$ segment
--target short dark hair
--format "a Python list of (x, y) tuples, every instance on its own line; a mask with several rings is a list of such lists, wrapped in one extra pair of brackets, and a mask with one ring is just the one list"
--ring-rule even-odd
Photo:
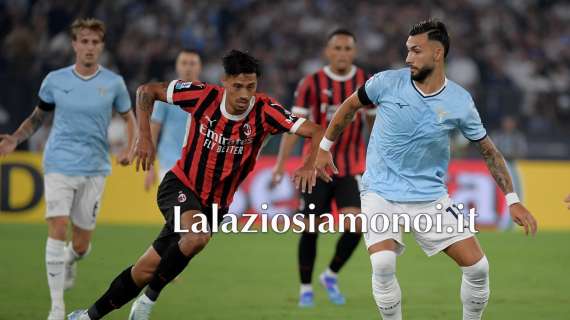
[(444, 23), (435, 19), (427, 19), (429, 20), (422, 21), (412, 26), (409, 32), (409, 36), (413, 36), (425, 33), (428, 33), (428, 39), (431, 40), (440, 42), (444, 48), (444, 57), (447, 57), (449, 51), (450, 45), (450, 39), (448, 34), (447, 29)]
[(199, 51), (195, 49), (187, 48), (183, 48), (179, 51), (179, 55), (181, 53), (189, 54), (193, 54), (196, 55), (201, 58), (201, 55)]
[(260, 61), (255, 58), (248, 53), (237, 50), (231, 50), (227, 55), (222, 58), (223, 62), (224, 70), (226, 75), (235, 76), (242, 74), (248, 74), (255, 73), (258, 77), (261, 76), (261, 70)]
[(343, 35), (348, 36), (353, 38), (354, 42), (358, 41), (357, 40), (356, 37), (350, 30), (343, 28), (338, 28), (329, 33), (328, 37), (327, 38), (327, 42), (331, 40), (334, 36), (339, 35)]

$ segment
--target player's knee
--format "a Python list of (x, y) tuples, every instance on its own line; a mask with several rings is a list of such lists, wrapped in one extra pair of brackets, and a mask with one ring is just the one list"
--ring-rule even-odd
[(466, 308), (472, 311), (479, 311), (485, 308), (490, 295), (489, 282), (489, 263), (484, 255), (483, 258), (474, 265), (462, 268), (463, 275), (461, 289), (461, 300)]
[(466, 267), (462, 267), (462, 271), (465, 278), (470, 281), (484, 281), (488, 278), (489, 272), (489, 263), (485, 255), (478, 262), (471, 266)]
[(48, 236), (51, 238), (59, 240), (65, 240), (66, 238), (67, 229), (68, 223), (68, 219), (64, 217), (55, 217), (53, 218), (49, 218), (47, 219), (48, 227)]
[(181, 239), (179, 243), (180, 249), (182, 253), (186, 256), (190, 256), (194, 255), (198, 253), (205, 248), (211, 237), (207, 234), (185, 234)]
[(147, 284), (152, 280), (155, 271), (155, 267), (154, 269), (147, 266), (144, 266), (137, 263), (133, 267), (131, 271), (132, 277), (135, 282), (139, 287), (143, 286)]
[(389, 250), (385, 250), (374, 253), (370, 257), (372, 267), (374, 280), (380, 285), (388, 283), (395, 278), (396, 266), (396, 252)]
[(91, 244), (90, 242), (80, 241), (73, 241), (72, 246), (73, 250), (78, 257), (84, 257), (88, 255), (90, 253), (91, 249)]

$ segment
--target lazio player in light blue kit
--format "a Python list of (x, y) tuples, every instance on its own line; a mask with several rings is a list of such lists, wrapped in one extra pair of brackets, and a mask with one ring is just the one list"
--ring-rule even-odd
[[(463, 319), (480, 319), (489, 298), (489, 264), (473, 233), (465, 226), (458, 227), (457, 218), (460, 212), (449, 198), (445, 182), (450, 155), (450, 133), (457, 128), (468, 139), (476, 143), (498, 185), (506, 195), (512, 219), (518, 224), (524, 227), (527, 234), (536, 232), (537, 226), (535, 219), (519, 201), (512, 184), (504, 159), (487, 135), (470, 94), (457, 84), (445, 77), (444, 62), (449, 50), (449, 38), (445, 25), (440, 21), (428, 20), (412, 26), (406, 45), (408, 50), (406, 61), (408, 68), (381, 72), (368, 80), (365, 85), (343, 103), (332, 120), (321, 143), (321, 148), (327, 151), (359, 109), (372, 103), (377, 106), (377, 114), (367, 152), (366, 169), (362, 179), (363, 189), (361, 195), (362, 211), (369, 219), (378, 214), (405, 214), (412, 220), (421, 215), (430, 217), (434, 225), (430, 228), (425, 220), (420, 220), (419, 227), (413, 227), (413, 233), (417, 242), (429, 257), (443, 251), (460, 266), (463, 274), (460, 294), (463, 305)], [(391, 224), (400, 224), (401, 220), (391, 221), (387, 227), (381, 218), (375, 228), (366, 230), (365, 239), (372, 265), (372, 281), (373, 295), (383, 319), (402, 319), (401, 302), (401, 291), (395, 275), (396, 267), (396, 257), (404, 251), (402, 232), (398, 225), (393, 229)], [(329, 152), (320, 152), (316, 164), (317, 169), (329, 168), (336, 171)], [(437, 215), (441, 220), (441, 231), (436, 229)]]
[[(161, 181), (164, 176), (174, 165), (179, 158), (181, 154), (189, 118), (187, 113), (180, 108), (161, 101), (156, 101), (153, 108), (153, 112), (151, 118), (151, 136), (157, 149), (157, 154), (159, 162), (159, 177)], [(178, 54), (175, 67), (178, 78), (186, 82), (192, 82), (199, 81), (199, 76), (201, 72), (201, 59), (197, 51), (184, 49)], [(145, 181), (145, 191), (157, 182), (155, 169), (148, 171)]]
[[(98, 65), (98, 60), (102, 53), (105, 28), (103, 22), (94, 19), (76, 20), (72, 26), (72, 45), (76, 55), (76, 61), (74, 65), (50, 72), (43, 81), (39, 93), (39, 103), (33, 112), (12, 135), (4, 135), (0, 144), (0, 155), (4, 155), (14, 150), (18, 144), (30, 137), (48, 116), (54, 116), (53, 126), (45, 148), (43, 161), (48, 235), (45, 260), (51, 299), (51, 309), (47, 320), (61, 320), (65, 319), (64, 290), (73, 286), (76, 270), (76, 261), (86, 256), (89, 252), (91, 236), (99, 210), (105, 179), (111, 169), (107, 131), (114, 110), (120, 113), (128, 125), (129, 147), (132, 143), (136, 126), (129, 95), (122, 77)], [(126, 166), (130, 163), (127, 148), (118, 158), (119, 163)], [(72, 226), (72, 241), (66, 246), (67, 225), (70, 219)]]

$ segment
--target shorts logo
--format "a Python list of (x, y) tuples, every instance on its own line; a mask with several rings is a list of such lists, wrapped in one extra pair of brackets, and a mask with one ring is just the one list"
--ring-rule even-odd
[(178, 200), (179, 203), (182, 203), (186, 201), (187, 199), (186, 195), (183, 193), (181, 192), (183, 191), (179, 191)]
[(246, 136), (250, 136), (252, 132), (251, 125), (250, 127), (249, 123), (246, 123), (242, 128), (243, 132)]

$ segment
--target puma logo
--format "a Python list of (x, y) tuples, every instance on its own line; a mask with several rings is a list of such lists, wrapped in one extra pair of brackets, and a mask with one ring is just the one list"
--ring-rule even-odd
[(210, 120), (212, 119), (208, 116), (205, 116), (206, 119), (209, 123), (209, 127), (212, 127), (214, 124), (216, 120)]

